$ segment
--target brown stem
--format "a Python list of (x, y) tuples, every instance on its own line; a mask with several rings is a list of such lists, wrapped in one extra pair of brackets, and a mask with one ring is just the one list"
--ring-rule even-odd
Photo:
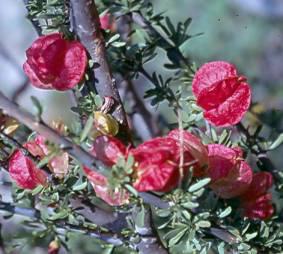
[[(3, 109), (4, 113), (16, 119), (28, 127), (32, 130), (45, 137), (52, 142), (57, 145), (63, 150), (67, 152), (74, 158), (79, 162), (93, 170), (97, 171), (98, 166), (104, 166), (101, 162), (97, 161), (93, 156), (78, 145), (74, 144), (73, 142), (62, 136), (42, 121), (40, 121), (35, 117), (31, 114), (19, 108), (17, 104), (11, 101), (5, 96), (0, 91), (0, 109)], [(160, 208), (165, 208), (169, 206), (168, 203), (148, 193), (142, 193), (144, 192), (138, 194), (144, 201), (144, 202)]]
[[(134, 113), (138, 113), (142, 118), (144, 122), (147, 127), (147, 131), (149, 132), (150, 138), (152, 138), (161, 135), (161, 128), (158, 128), (157, 119), (158, 117), (153, 115), (147, 108), (144, 102), (139, 96), (136, 90), (132, 81), (125, 78), (124, 82), (126, 86), (127, 91), (129, 92), (131, 96), (132, 106)], [(144, 131), (140, 128), (135, 128), (139, 135), (144, 141), (144, 136), (147, 136), (143, 133)]]
[(121, 130), (120, 135), (125, 141), (129, 141), (129, 132), (126, 114), (117, 88), (115, 79), (114, 79), (109, 65), (107, 61), (105, 42), (101, 28), (99, 17), (94, 0), (70, 0), (71, 4), (74, 26), (74, 30), (87, 50), (91, 58), (94, 62), (93, 72), (94, 76), (94, 82), (95, 88), (99, 95), (103, 97), (112, 97), (115, 101), (115, 105), (113, 109), (113, 115), (121, 125)]
[[(79, 225), (75, 225), (58, 221), (59, 222), (54, 222), (54, 226), (56, 227), (56, 231), (59, 233), (65, 233), (68, 231), (72, 231), (85, 234), (106, 242), (110, 243), (114, 245), (118, 246), (123, 244), (124, 240), (122, 237), (117, 236), (117, 233), (109, 232), (101, 232), (101, 230), (97, 229), (91, 229), (87, 227)], [(39, 221), (41, 219), (40, 212), (39, 210), (32, 208), (19, 207), (19, 206), (9, 203), (0, 201), (0, 211), (3, 211), (18, 215), (22, 215), (23, 216), (28, 217), (35, 221)]]

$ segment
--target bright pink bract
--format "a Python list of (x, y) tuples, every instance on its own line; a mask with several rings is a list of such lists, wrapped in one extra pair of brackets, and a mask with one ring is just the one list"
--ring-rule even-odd
[(217, 195), (224, 199), (228, 199), (239, 196), (246, 191), (252, 181), (252, 177), (253, 173), (251, 169), (248, 164), (244, 161), (242, 157), (242, 152), (238, 148), (236, 149), (229, 148), (223, 145), (216, 144), (208, 145), (209, 159), (209, 166), (208, 175), (211, 179), (210, 187)]
[(20, 188), (27, 189), (33, 189), (37, 187), (39, 185), (45, 185), (47, 180), (47, 175), (41, 170), (37, 168), (35, 164), (31, 159), (24, 155), (22, 151), (20, 150), (16, 150), (12, 155), (10, 158), (9, 163), (9, 172), (10, 176), (16, 183)]
[(274, 213), (274, 209), (272, 205), (272, 195), (266, 192), (272, 187), (273, 179), (271, 174), (267, 172), (260, 172), (254, 174), (252, 182), (246, 192), (240, 197), (241, 205), (242, 206), (244, 215), (250, 218), (255, 219), (267, 219), (271, 217)]
[(235, 67), (229, 63), (221, 61), (214, 62), (210, 62), (203, 65), (195, 74), (192, 84), (192, 90), (197, 99), (197, 103), (204, 111), (204, 118), (216, 126), (227, 126), (234, 125), (241, 121), (241, 120), (248, 109), (251, 101), (251, 90), (245, 78), (238, 75)]
[(24, 64), (23, 68), (26, 74), (34, 86), (43, 89), (53, 89), (62, 91), (70, 89), (77, 85), (83, 78), (87, 64), (87, 57), (86, 50), (80, 42), (76, 41), (68, 41), (62, 38), (62, 35), (58, 33), (51, 34), (42, 36), (35, 40), (31, 46), (26, 52), (27, 60)]

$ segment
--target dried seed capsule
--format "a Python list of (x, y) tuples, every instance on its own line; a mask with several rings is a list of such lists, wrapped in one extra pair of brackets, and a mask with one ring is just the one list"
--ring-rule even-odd
[(117, 135), (117, 134), (119, 130), (119, 124), (115, 118), (109, 114), (105, 114), (99, 111), (95, 111), (94, 114), (94, 125), (96, 129), (104, 135), (108, 135), (113, 136)]

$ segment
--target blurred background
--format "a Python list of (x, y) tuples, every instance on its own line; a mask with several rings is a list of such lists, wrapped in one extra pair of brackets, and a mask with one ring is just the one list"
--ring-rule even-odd
[[(265, 109), (283, 110), (283, 0), (217, 0), (213, 1), (201, 0), (152, 0), (156, 12), (166, 11), (167, 15), (175, 22), (182, 21), (189, 17), (193, 18), (190, 34), (203, 33), (202, 35), (190, 40), (182, 46), (182, 51), (194, 61), (199, 66), (207, 61), (218, 60), (226, 60), (235, 64), (239, 69), (241, 73), (248, 77), (249, 82), (253, 87), (253, 101), (261, 103)], [(14, 93), (27, 81), (22, 69), (22, 65), (25, 60), (25, 51), (36, 38), (36, 34), (30, 22), (25, 18), (26, 11), (22, 0), (0, 0), (0, 88), (7, 96), (15, 98), (18, 103), (28, 110), (33, 110), (30, 96), (34, 95), (39, 98), (45, 108), (44, 118), (48, 123), (52, 119), (63, 119), (69, 124), (73, 116), (69, 109), (72, 102), (68, 93), (42, 91), (27, 85), (24, 92), (18, 96)], [(282, 163), (281, 154), (283, 149), (278, 149), (273, 156), (278, 168)], [(160, 69), (155, 71), (164, 73), (163, 64), (165, 60), (159, 57), (156, 61), (160, 61), (160, 65), (155, 62), (153, 66)]]

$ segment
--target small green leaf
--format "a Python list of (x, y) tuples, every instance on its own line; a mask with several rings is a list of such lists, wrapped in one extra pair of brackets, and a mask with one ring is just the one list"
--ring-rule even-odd
[(268, 150), (273, 150), (280, 146), (283, 142), (283, 133), (281, 133), (273, 143), (269, 146)]
[(192, 202), (185, 202), (187, 203), (182, 203), (181, 206), (188, 209), (193, 209), (198, 207), (200, 205), (198, 203)]
[(171, 215), (172, 214), (170, 209), (161, 209), (157, 211), (157, 215), (160, 217), (167, 217)]
[(98, 108), (102, 107), (103, 103), (103, 100), (100, 95), (95, 95), (94, 99), (96, 107)]
[(135, 196), (138, 197), (138, 191), (137, 193), (136, 189), (134, 189), (131, 185), (127, 184), (126, 183), (125, 187), (127, 190)]
[(118, 48), (118, 47), (122, 47), (126, 45), (126, 42), (116, 41), (112, 43), (112, 46)]
[(82, 183), (74, 186), (71, 188), (75, 191), (80, 191), (86, 188), (87, 186), (87, 182), (86, 181)]
[(203, 220), (202, 221), (198, 221), (196, 224), (195, 222), (195, 226), (199, 228), (207, 228), (211, 227), (211, 223), (209, 221), (205, 221)]
[(83, 142), (87, 137), (89, 133), (93, 127), (94, 116), (93, 118), (93, 116), (89, 116), (89, 117), (80, 136), (80, 142)]
[(36, 107), (37, 111), (37, 115), (40, 119), (41, 117), (43, 112), (43, 108), (40, 102), (35, 96), (31, 96), (31, 99), (34, 106)]
[(120, 35), (118, 34), (113, 35), (108, 41), (107, 44), (109, 44), (113, 43), (113, 42), (118, 40), (120, 37)]
[(31, 194), (34, 196), (40, 193), (44, 188), (44, 186), (42, 185), (38, 185), (36, 188), (31, 191)]
[(183, 230), (174, 237), (169, 240), (168, 245), (169, 248), (176, 245), (181, 239), (183, 237), (187, 230)]
[(225, 254), (225, 244), (226, 243), (222, 242), (218, 245), (217, 250), (218, 248), (218, 253), (221, 254)]
[(64, 210), (60, 211), (61, 212), (55, 214), (50, 217), (49, 216), (49, 220), (56, 220), (63, 219), (67, 217), (68, 217), (69, 213), (69, 211), (67, 210)]
[(258, 232), (253, 232), (255, 233), (245, 234), (245, 237), (246, 241), (249, 241), (257, 236)]
[(232, 211), (232, 209), (230, 206), (228, 207), (223, 211), (220, 213), (218, 217), (221, 218), (227, 217)]
[(211, 180), (210, 178), (205, 178), (201, 180), (194, 184), (189, 187), (188, 191), (192, 193), (199, 190), (207, 185)]
[(136, 217), (135, 222), (138, 227), (144, 227), (145, 214), (145, 210), (143, 205), (142, 204), (141, 209), (138, 213)]

